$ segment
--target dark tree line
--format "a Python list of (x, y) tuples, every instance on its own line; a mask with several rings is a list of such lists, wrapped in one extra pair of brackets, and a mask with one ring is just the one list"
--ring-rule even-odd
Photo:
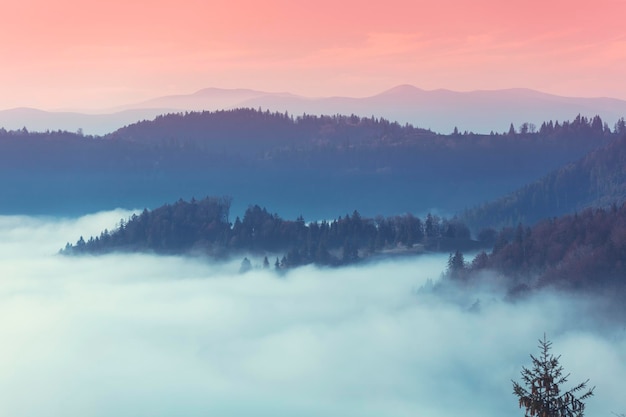
[(285, 220), (257, 205), (249, 207), (242, 218), (229, 219), (231, 199), (227, 197), (208, 197), (202, 200), (180, 201), (174, 204), (166, 205), (151, 211), (145, 210), (140, 214), (121, 221), (117, 229), (111, 231), (105, 230), (98, 236), (86, 240), (81, 237), (75, 245), (67, 244), (62, 252), (68, 254), (93, 253), (105, 253), (115, 251), (149, 251), (159, 253), (201, 253), (218, 257), (247, 252), (258, 253), (286, 253), (278, 263), (281, 268), (313, 263), (324, 265), (336, 265), (355, 262), (361, 258), (389, 249), (409, 250), (419, 246), (416, 250), (447, 250), (451, 247), (475, 248), (478, 243), (471, 240), (469, 228), (456, 219), (446, 219), (430, 214), (423, 220), (410, 214), (388, 217), (364, 218), (356, 211), (331, 221), (315, 221), (307, 223), (301, 216), (295, 220)]

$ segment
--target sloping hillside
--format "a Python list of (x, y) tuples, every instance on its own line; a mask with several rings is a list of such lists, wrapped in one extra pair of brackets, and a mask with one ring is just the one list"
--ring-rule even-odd
[[(470, 264), (464, 263), (461, 254), (457, 252), (451, 259), (447, 277), (457, 282), (468, 284), (481, 281), (484, 271), (495, 272), (498, 278), (496, 282), (503, 284), (509, 291), (512, 296), (528, 290), (550, 287), (554, 288), (607, 294), (613, 291), (623, 295), (626, 288), (626, 203), (620, 207), (615, 205), (607, 209), (586, 209), (579, 213), (541, 221), (532, 228), (519, 226), (511, 229), (503, 229), (497, 237), (492, 253), (482, 253), (476, 256)], [(623, 298), (620, 301), (623, 306)]]
[(515, 226), (519, 223), (532, 224), (544, 218), (548, 218), (581, 210), (587, 207), (606, 207), (626, 201), (626, 136), (622, 136), (605, 147), (596, 150), (576, 162), (569, 164), (522, 188), (517, 191), (497, 200), (466, 211), (462, 217), (475, 230), (485, 227)]

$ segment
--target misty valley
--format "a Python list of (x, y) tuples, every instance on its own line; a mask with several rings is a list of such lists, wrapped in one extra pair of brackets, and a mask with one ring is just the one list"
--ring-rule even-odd
[(626, 417), (626, 61), (626, 0), (522, 1), (318, 0), (314, 1), (84, 0), (3, 0), (0, 5), (0, 417)]
[(140, 121), (99, 137), (64, 131), (0, 130), (0, 260), (0, 361), (0, 414), (12, 416), (185, 416), (216, 415), (381, 416), (522, 415), (537, 406), (511, 393), (539, 340), (547, 336), (572, 382), (588, 380), (594, 396), (584, 397), (587, 415), (608, 416), (626, 412), (622, 391), (626, 370), (626, 125), (622, 117), (612, 128), (598, 116), (512, 126), (505, 132), (444, 134), (378, 117), (294, 115), (244, 108), (225, 111), (175, 113)]

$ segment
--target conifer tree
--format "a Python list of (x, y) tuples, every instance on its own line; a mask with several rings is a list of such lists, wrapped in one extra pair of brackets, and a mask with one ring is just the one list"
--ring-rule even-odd
[(525, 417), (583, 417), (585, 405), (584, 400), (592, 396), (595, 387), (587, 390), (586, 386), (589, 380), (583, 382), (564, 392), (561, 392), (561, 386), (566, 383), (569, 375), (563, 375), (563, 369), (559, 362), (560, 355), (556, 357), (549, 353), (552, 343), (546, 340), (545, 333), (543, 340), (539, 339), (540, 357), (530, 355), (533, 363), (532, 369), (522, 368), (521, 374), (523, 385), (513, 381), (513, 393), (518, 397), (520, 408), (525, 408)]
[(240, 268), (239, 273), (245, 273), (251, 270), (252, 269), (252, 265), (250, 261), (247, 257), (243, 257), (245, 258), (242, 260)]
[(450, 253), (449, 255), (448, 262), (447, 276), (454, 279), (463, 278), (466, 266), (463, 254), (458, 250), (454, 254)]

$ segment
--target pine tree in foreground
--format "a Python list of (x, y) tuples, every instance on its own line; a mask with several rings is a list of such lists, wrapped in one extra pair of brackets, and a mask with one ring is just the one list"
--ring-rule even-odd
[(546, 340), (545, 333), (543, 340), (539, 340), (539, 347), (541, 352), (539, 358), (530, 355), (533, 363), (532, 369), (522, 368), (521, 374), (523, 385), (513, 381), (513, 393), (518, 397), (520, 408), (526, 408), (525, 417), (582, 417), (585, 409), (584, 400), (592, 396), (595, 387), (587, 390), (586, 386), (589, 380), (585, 381), (562, 393), (560, 387), (567, 382), (569, 374), (563, 376), (563, 369), (559, 362), (560, 357), (549, 354), (552, 343)]

